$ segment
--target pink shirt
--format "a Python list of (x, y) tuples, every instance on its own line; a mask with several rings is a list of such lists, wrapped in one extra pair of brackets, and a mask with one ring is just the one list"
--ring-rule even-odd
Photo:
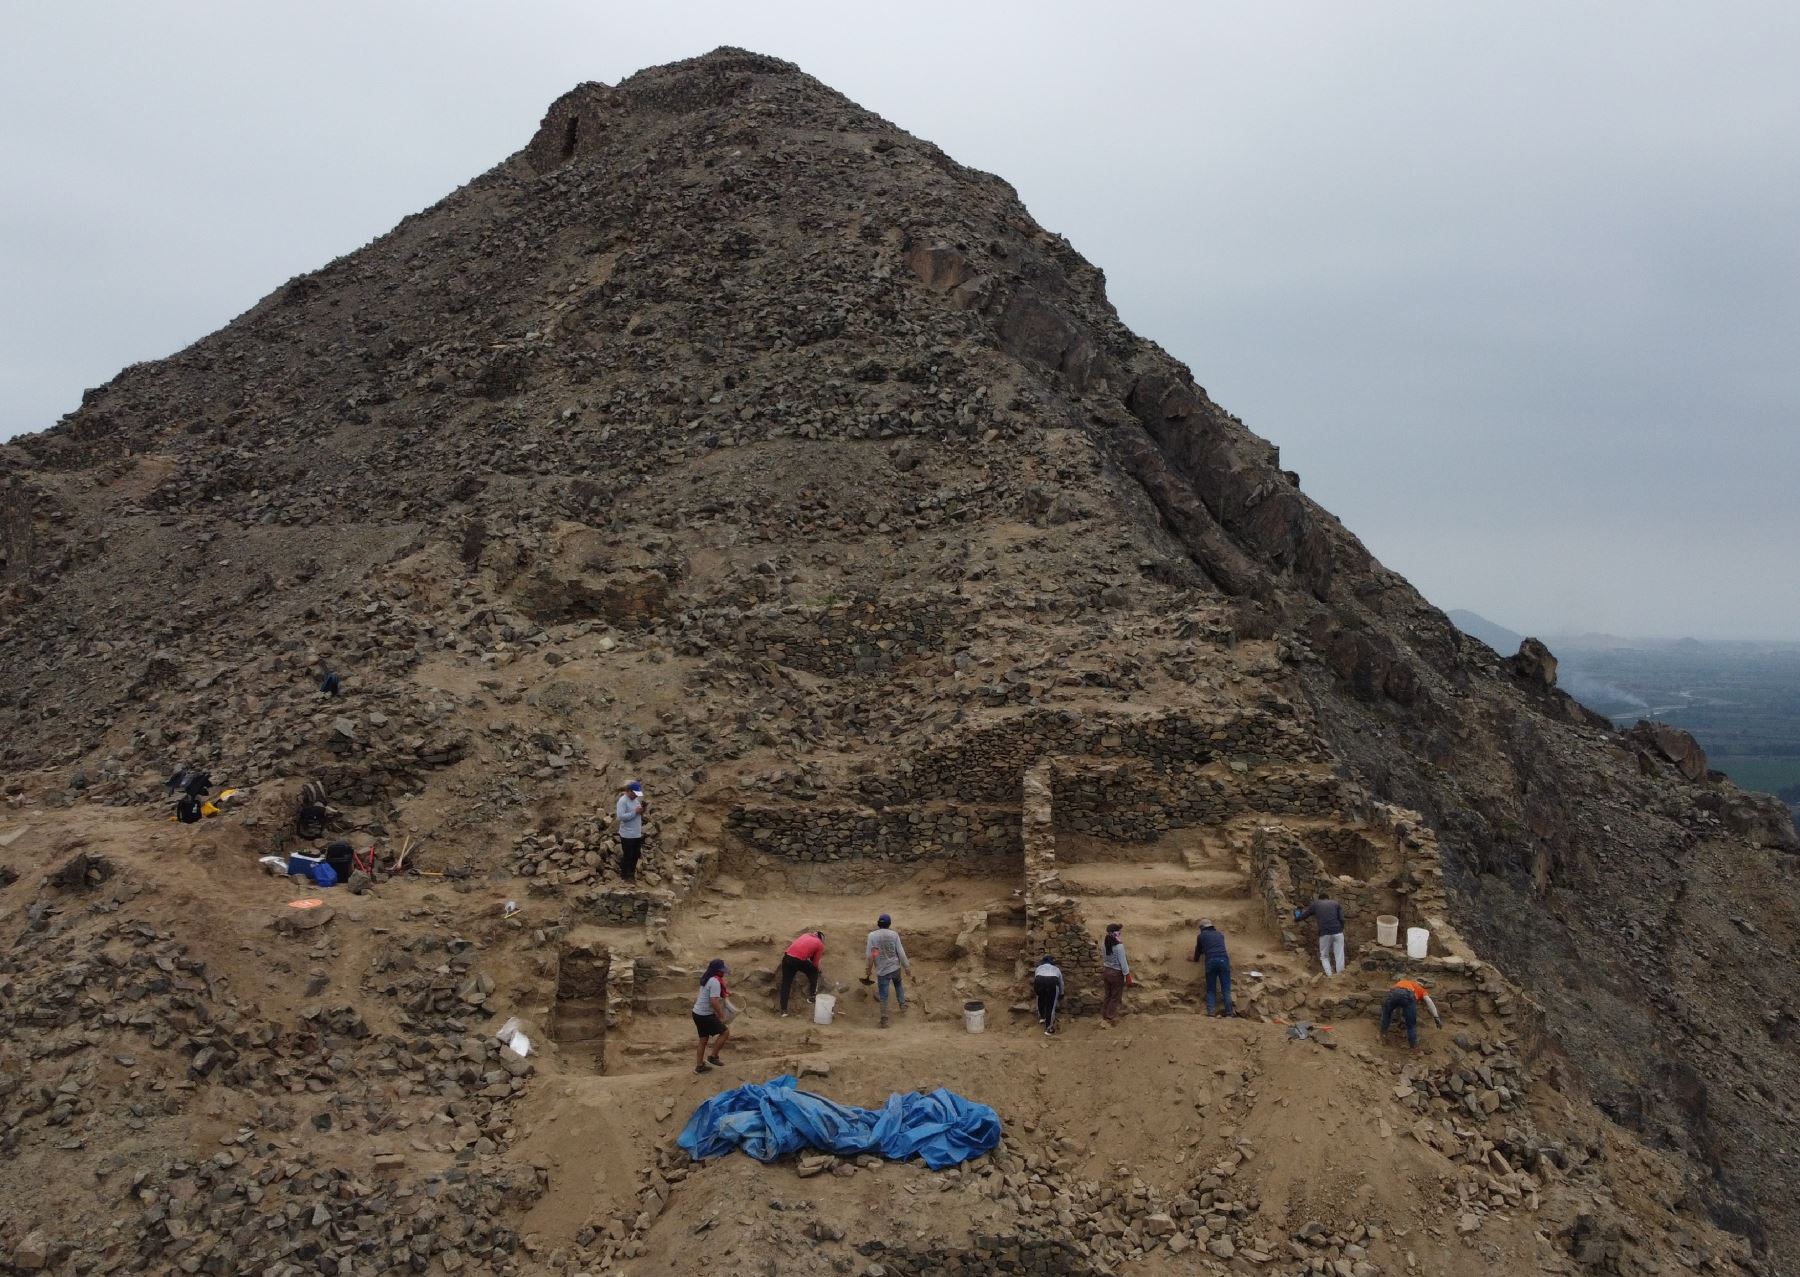
[(816, 963), (823, 951), (824, 943), (819, 937), (807, 932), (795, 939), (785, 952), (787, 956), (791, 956), (801, 960)]

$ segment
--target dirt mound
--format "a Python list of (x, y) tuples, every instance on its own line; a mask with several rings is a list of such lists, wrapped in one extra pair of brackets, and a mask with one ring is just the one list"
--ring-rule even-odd
[[(1118, 322), (1099, 271), (1034, 222), (1013, 193), (773, 58), (728, 49), (559, 98), (526, 148), (364, 249), (286, 284), (231, 325), (168, 360), (130, 367), (53, 430), (0, 447), (1, 919), (16, 937), (1, 967), (0, 1149), (18, 1169), (0, 1193), (0, 1257), (25, 1272), (1195, 1272), (1782, 1271), (1794, 1254), (1796, 921), (1793, 826), (1651, 734), (1621, 735), (1458, 631), (1372, 556), (1177, 362)], [(1003, 1148), (953, 1175), (865, 1162), (690, 1166), (670, 1139), (699, 1098), (792, 1067), (845, 1101), (944, 1084), (1001, 1109)], [(749, 1008), (723, 1074), (693, 1075), (690, 1008), (699, 967), (722, 954)], [(861, 936), (887, 910), (914, 949), (916, 1006), (883, 1030), (854, 975)], [(774, 1006), (781, 946), (817, 925), (843, 1002), (830, 1027)], [(379, 852), (369, 891), (299, 891), (257, 862), (341, 837)], [(1399, 972), (1431, 977), (1449, 1021), (1409, 1055), (1373, 1023)], [(1326, 889), (1349, 909), (1351, 971), (1318, 978), (1293, 907)], [(1121, 921), (1142, 982), (1119, 1029), (1096, 1021), (1098, 928)], [(1202, 915), (1231, 940), (1239, 1017), (1206, 1021), (1191, 945)], [(636, 777), (652, 798), (645, 872), (619, 880), (611, 802)], [(1071, 976), (1068, 1024), (1048, 1039), (1023, 1007), (1031, 967), (1048, 952)], [(218, 817), (172, 824), (167, 776), (189, 766), (240, 792)], [(300, 840), (294, 820), (305, 780), (330, 798), (326, 839)], [(1421, 960), (1377, 942), (1377, 917), (1431, 933)], [(989, 1009), (984, 1037), (962, 1031), (966, 1001)], [(497, 1035), (512, 1018), (533, 1045), (523, 1057)], [(422, 876), (388, 871), (405, 838)]]

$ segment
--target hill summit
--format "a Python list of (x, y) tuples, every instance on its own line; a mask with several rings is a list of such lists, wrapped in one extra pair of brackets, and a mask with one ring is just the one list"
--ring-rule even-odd
[[(0, 1256), (23, 1272), (1303, 1273), (1792, 1271), (1796, 1249), (1796, 836), (1779, 803), (1737, 791), (1673, 728), (1619, 733), (1561, 693), (1542, 644), (1497, 657), (1376, 560), (1182, 364), (1120, 323), (1099, 270), (1031, 218), (1015, 194), (776, 59), (729, 48), (563, 95), (521, 151), (363, 249), (289, 282), (225, 328), (166, 360), (128, 368), (53, 429), (0, 446), (1, 893), (0, 1024)], [(865, 1157), (691, 1164), (669, 1138), (701, 1099), (791, 1070), (848, 1104), (941, 1084), (1000, 1109), (1001, 1148), (945, 1174)], [(259, 864), (337, 838), (377, 850), (379, 871), (309, 910)], [(689, 1009), (705, 962), (723, 956), (746, 1011), (720, 1069), (696, 1076)], [(887, 1026), (861, 984), (863, 932), (891, 912), (915, 962), (910, 1013)], [(781, 1016), (775, 971), (792, 936), (822, 929), (835, 1021)], [(1447, 1022), (1410, 1053), (1375, 1018), (1397, 976), (1427, 978)], [(1193, 928), (1208, 916), (1233, 945), (1237, 1016), (1207, 1019)], [(1116, 1029), (1098, 1019), (1100, 927), (1121, 922), (1139, 982)], [(1295, 910), (1325, 892), (1347, 907), (1349, 969), (1326, 978)], [(619, 876), (613, 800), (631, 779), (651, 797), (643, 872)], [(186, 767), (239, 791), (216, 818), (172, 824), (166, 778)], [(1063, 1031), (1040, 1033), (1024, 998), (1046, 953), (1070, 984)], [(323, 790), (326, 837), (300, 839), (295, 809)]]

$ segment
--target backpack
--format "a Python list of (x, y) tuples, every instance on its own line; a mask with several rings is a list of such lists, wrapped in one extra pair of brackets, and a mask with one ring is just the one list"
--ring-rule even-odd
[(202, 815), (200, 802), (190, 793), (184, 793), (176, 804), (176, 816), (178, 821), (182, 823), (196, 823), (200, 821)]
[(296, 833), (303, 839), (311, 840), (322, 836), (325, 831), (327, 812), (324, 807), (316, 804), (307, 804), (302, 806), (296, 819)]

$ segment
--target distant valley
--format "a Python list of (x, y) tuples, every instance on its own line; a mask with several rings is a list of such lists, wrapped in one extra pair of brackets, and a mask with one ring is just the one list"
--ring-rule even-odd
[[(1588, 707), (1625, 727), (1645, 718), (1666, 722), (1690, 732), (1707, 752), (1709, 763), (1744, 788), (1777, 794), (1800, 815), (1800, 643), (1633, 639), (1607, 635), (1539, 636), (1559, 660), (1558, 685)], [(1452, 610), (1447, 614), (1459, 628), (1506, 656), (1515, 653), (1524, 636), (1468, 610)]]

